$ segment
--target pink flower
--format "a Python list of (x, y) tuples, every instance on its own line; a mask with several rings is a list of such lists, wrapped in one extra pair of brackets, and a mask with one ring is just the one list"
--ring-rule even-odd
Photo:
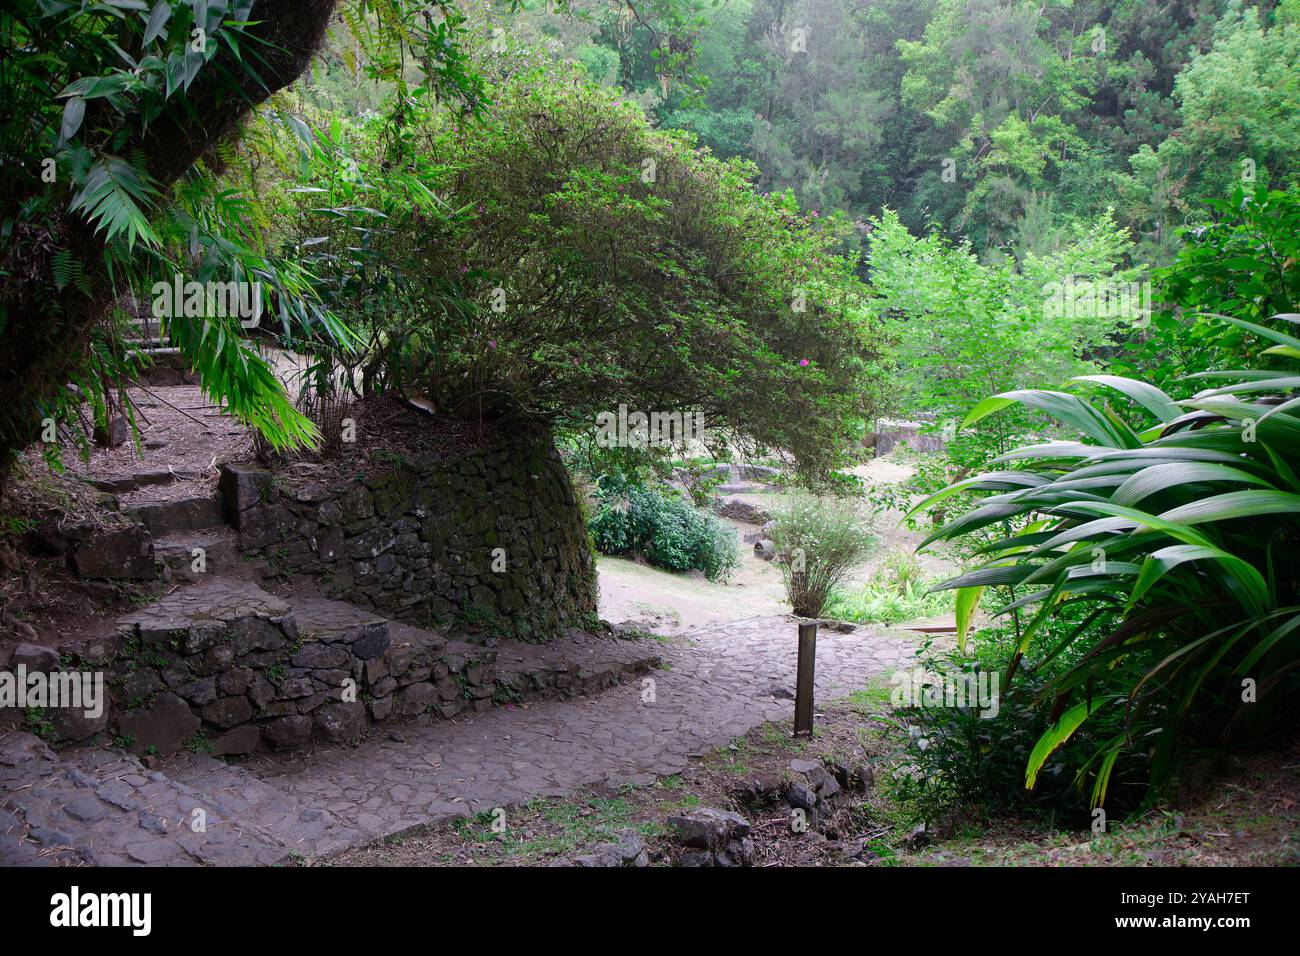
[(812, 210), (814, 211), (811, 211), (811, 215), (815, 218), (819, 218), (819, 214), (816, 210)]
[(463, 265), (460, 267), (460, 271), (462, 274), (467, 272), (468, 271), (468, 267), (467, 265)]
[(799, 365), (802, 367), (808, 366), (810, 364), (809, 360), (805, 358), (800, 360)]
[(488, 343), (489, 347), (494, 350), (497, 348), (497, 342), (495, 339), (491, 339)]

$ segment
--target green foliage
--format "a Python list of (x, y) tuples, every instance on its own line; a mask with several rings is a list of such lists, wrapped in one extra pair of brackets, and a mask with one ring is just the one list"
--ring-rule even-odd
[(1210, 369), (1236, 369), (1249, 361), (1256, 339), (1240, 328), (1211, 318), (1215, 314), (1229, 314), (1278, 329), (1286, 324), (1272, 320), (1272, 315), (1293, 313), (1300, 309), (1300, 271), (1293, 266), (1300, 258), (1300, 188), (1282, 192), (1259, 187), (1247, 190), (1238, 184), (1227, 199), (1206, 202), (1211, 220), (1181, 233), (1185, 243), (1173, 264), (1157, 273), (1158, 298), (1178, 307), (1157, 310), (1150, 323), (1113, 363), (1114, 371), (1147, 379), (1178, 398), (1189, 397), (1198, 386), (1188, 375)]
[(926, 579), (915, 557), (907, 552), (897, 552), (889, 556), (864, 584), (855, 588), (837, 588), (832, 591), (823, 610), (825, 616), (859, 623), (890, 625), (941, 614), (952, 609), (952, 599), (947, 593), (930, 591), (931, 585), (938, 582)]
[(966, 236), (980, 255), (1000, 250), (1048, 252), (1068, 247), (1071, 223), (1092, 220), (1109, 207), (1136, 242), (1134, 261), (1165, 263), (1176, 250), (1176, 230), (1207, 198), (1222, 197), (1249, 169), (1257, 182), (1278, 189), (1296, 180), (1298, 10), (1297, 0), (1258, 5), (1230, 0), (1167, 0), (1157, 3), (1080, 0), (1048, 4), (987, 0), (742, 0), (704, 12), (687, 34), (674, 32), (670, 48), (690, 60), (693, 77), (667, 76), (654, 54), (666, 38), (642, 4), (610, 7), (595, 0), (571, 0), (562, 12), (534, 20), (549, 42), (616, 81), (664, 127), (690, 130), (719, 156), (749, 158), (759, 166), (761, 189), (791, 190), (806, 209), (843, 211), (859, 222), (892, 207), (910, 229)]
[[(1025, 788), (1025, 768), (1034, 749), (1049, 728), (1049, 712), (1036, 704), (1059, 667), (1020, 674), (1013, 688), (1000, 685), (996, 710), (967, 704), (949, 707), (946, 702), (925, 703), (923, 688), (920, 700), (894, 700), (902, 747), (889, 763), (884, 783), (890, 796), (917, 818), (930, 824), (961, 817), (987, 822), (1011, 815), (1049, 815), (1058, 826), (1084, 826), (1090, 822), (1088, 794), (1077, 785), (1076, 768), (1087, 762), (1094, 748), (1109, 735), (1122, 731), (1123, 713), (1099, 714), (1045, 759), (1033, 790)], [(931, 679), (973, 677), (991, 682), (1016, 639), (1013, 629), (1006, 627), (985, 630), (980, 651), (972, 656), (928, 646), (918, 660)], [(1142, 791), (1141, 759), (1130, 757), (1112, 768), (1111, 811), (1120, 811), (1135, 807)], [(1079, 623), (1077, 613), (1065, 611), (1072, 624)]]
[[(1052, 715), (1026, 775), (1032, 785), (1046, 757), (1079, 726), (1122, 713), (1125, 729), (1101, 743), (1078, 769), (1079, 779), (1091, 779), (1094, 804), (1104, 801), (1115, 760), (1124, 753), (1144, 753), (1153, 784), (1168, 781), (1186, 744), (1205, 746), (1216, 740), (1264, 737), (1292, 715), (1300, 692), (1295, 669), (1300, 660), (1300, 567), (1295, 560), (1300, 515), (1300, 419), (1287, 412), (1300, 379), (1295, 369), (1300, 339), (1230, 317), (1227, 322), (1272, 342), (1284, 368), (1203, 373), (1206, 379), (1236, 383), (1216, 386), (1178, 404), (1146, 382), (1108, 376), (1073, 382), (1076, 388), (1104, 388), (1137, 406), (1128, 410), (1134, 426), (1103, 403), (1072, 392), (1018, 391), (988, 399), (969, 413), (972, 422), (1017, 401), (1041, 409), (1086, 439), (1027, 446), (994, 461), (1013, 468), (975, 476), (930, 498), (923, 508), (962, 488), (992, 491), (976, 508), (943, 526), (930, 539), (955, 539), (983, 529), (1017, 528), (986, 547), (980, 565), (943, 585), (947, 588), (1013, 587), (1018, 595), (997, 613), (1034, 610), (1009, 660), (1008, 683), (1026, 659), (1038, 669), (1068, 651), (1086, 648), (1074, 665), (1050, 677), (1038, 699)], [(1051, 626), (1064, 607), (1086, 609), (1088, 625), (1063, 629)]]
[[(340, 348), (347, 331), (321, 304), (312, 276), (291, 257), (273, 256), (262, 242), (265, 223), (276, 215), (222, 183), (212, 170), (238, 168), (243, 158), (231, 144), (216, 142), (212, 133), (232, 127), (249, 108), (286, 83), (301, 64), (272, 38), (320, 20), (320, 11), (279, 10), (259, 20), (250, 0), (83, 3), (19, 0), (0, 13), (0, 41), (4, 44), (6, 109), (0, 139), (7, 175), (0, 196), (0, 254), (6, 281), (0, 312), (0, 361), (21, 358), (36, 382), (0, 412), (1, 476), (8, 469), (8, 452), (30, 437), (30, 423), (48, 415), (66, 423), (82, 413), (62, 387), (70, 377), (91, 402), (94, 421), (131, 413), (124, 389), (144, 362), (126, 335), (124, 300), (148, 298), (154, 283), (178, 276), (201, 281), (260, 283), (265, 311), (279, 313), (279, 344), (308, 351), (322, 334)], [(400, 104), (428, 98), (454, 99), (464, 111), (478, 108), (483, 90), (460, 42), (465, 17), (449, 5), (435, 14), (402, 0), (359, 0), (340, 4), (355, 45), (365, 51), (367, 75), (394, 86)], [(163, 332), (200, 377), (205, 393), (278, 447), (313, 444), (316, 432), (296, 409), (245, 328), (232, 315), (171, 317)], [(11, 324), (9, 339), (2, 336), (10, 319), (29, 324), (35, 314), (47, 329), (70, 330), (68, 337), (49, 333), (47, 344)], [(408, 85), (399, 66), (412, 55), (424, 82)]]
[(800, 215), (789, 196), (759, 196), (749, 181), (754, 169), (740, 162), (719, 162), (680, 137), (653, 130), (636, 109), (566, 68), (536, 67), (525, 57), (518, 73), (491, 86), (494, 106), (472, 125), (447, 110), (430, 110), (400, 132), (379, 121), (327, 134), (338, 158), (328, 172), (308, 181), (293, 240), (309, 247), (329, 303), (363, 339), (361, 381), (369, 388), (418, 387), (446, 412), (479, 420), (539, 418), (568, 431), (591, 429), (598, 415), (626, 403), (631, 409), (695, 412), (710, 429), (779, 450), (815, 476), (844, 459), (848, 421), (862, 417), (873, 346), (851, 260), (838, 255), (844, 224)]
[(794, 613), (802, 617), (820, 617), (832, 591), (854, 567), (867, 557), (874, 542), (870, 523), (862, 514), (859, 502), (854, 498), (819, 497), (804, 491), (796, 491), (774, 510), (771, 534), (788, 599)]
[[(1132, 244), (1107, 213), (1089, 225), (1077, 225), (1065, 250), (1044, 255), (1027, 252), (1020, 261), (980, 262), (967, 243), (953, 244), (936, 232), (919, 238), (911, 235), (892, 211), (873, 221), (868, 257), (875, 309), (883, 318), (891, 348), (887, 355), (899, 372), (894, 395), (901, 409), (929, 408), (942, 420), (961, 416), (982, 394), (1061, 380), (1096, 367), (1084, 355), (1142, 316), (1122, 316), (1111, 310), (1066, 304), (1058, 294), (1069, 282), (1126, 286), (1138, 278), (1136, 271), (1119, 267)], [(1026, 426), (1021, 419), (987, 430), (992, 447), (1002, 451), (1012, 429)]]
[(711, 580), (725, 580), (738, 565), (736, 532), (713, 515), (656, 488), (610, 480), (605, 482), (599, 493), (600, 507), (590, 520), (589, 527), (597, 550), (610, 555), (639, 555), (655, 565), (675, 571), (700, 570)]

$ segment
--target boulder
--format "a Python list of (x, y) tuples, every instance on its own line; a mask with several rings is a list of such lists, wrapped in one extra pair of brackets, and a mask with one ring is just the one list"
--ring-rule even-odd
[(37, 672), (48, 674), (58, 670), (60, 665), (60, 657), (57, 651), (47, 646), (28, 643), (20, 643), (13, 649), (7, 665), (15, 670), (21, 665), (25, 666), (28, 672)]
[(264, 739), (276, 750), (286, 750), (305, 744), (311, 737), (313, 722), (311, 716), (295, 714), (272, 719), (261, 725)]
[(771, 519), (770, 513), (758, 506), (754, 505), (739, 498), (725, 498), (720, 500), (716, 506), (716, 512), (723, 517), (739, 522), (756, 525), (762, 525)]
[(253, 707), (245, 696), (232, 696), (219, 699), (203, 707), (201, 711), (203, 719), (223, 729), (229, 729), (249, 721), (253, 715)]
[(105, 687), (100, 702), (100, 714), (94, 717), (86, 716), (86, 707), (64, 707), (50, 708), (47, 713), (57, 739), (61, 742), (85, 740), (106, 730), (108, 724), (110, 709), (109, 695)]
[(314, 713), (314, 722), (317, 733), (326, 739), (335, 742), (352, 741), (361, 736), (366, 726), (365, 706), (358, 702), (335, 701), (319, 707)]
[(840, 792), (840, 785), (820, 761), (815, 760), (795, 759), (790, 762), (789, 767), (790, 771), (797, 776), (802, 778), (809, 789), (815, 794), (818, 801), (832, 798)]
[(292, 664), (296, 667), (319, 669), (329, 669), (342, 667), (349, 662), (349, 655), (344, 648), (333, 645), (318, 643), (307, 643), (292, 657)]
[(215, 738), (211, 743), (211, 752), (214, 756), (237, 755), (251, 753), (257, 749), (261, 738), (261, 732), (258, 727), (252, 724), (245, 724)]
[(426, 712), (438, 701), (438, 695), (434, 685), (427, 682), (419, 682), (408, 685), (398, 693), (399, 701), (397, 705), (398, 711), (402, 716), (412, 716)]
[(746, 838), (750, 832), (750, 825), (745, 819), (734, 812), (705, 807), (691, 810), (679, 815), (669, 816), (668, 823), (678, 843), (693, 848), (715, 850), (729, 840)]
[(615, 834), (617, 842), (600, 844), (590, 849), (589, 852), (574, 859), (572, 865), (578, 867), (619, 867), (626, 866), (643, 867), (649, 865), (649, 857), (644, 839), (640, 833), (631, 829), (624, 829)]

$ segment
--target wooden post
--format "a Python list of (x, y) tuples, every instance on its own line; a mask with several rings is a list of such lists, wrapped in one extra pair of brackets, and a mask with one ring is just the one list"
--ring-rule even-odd
[(794, 737), (813, 736), (813, 707), (817, 621), (799, 622), (798, 633), (798, 656), (794, 724)]

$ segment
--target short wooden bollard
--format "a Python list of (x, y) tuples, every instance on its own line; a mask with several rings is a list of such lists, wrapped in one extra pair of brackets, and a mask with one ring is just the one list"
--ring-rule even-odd
[(794, 724), (794, 737), (813, 736), (813, 707), (815, 656), (817, 625), (816, 621), (800, 622), (798, 630), (798, 656)]

